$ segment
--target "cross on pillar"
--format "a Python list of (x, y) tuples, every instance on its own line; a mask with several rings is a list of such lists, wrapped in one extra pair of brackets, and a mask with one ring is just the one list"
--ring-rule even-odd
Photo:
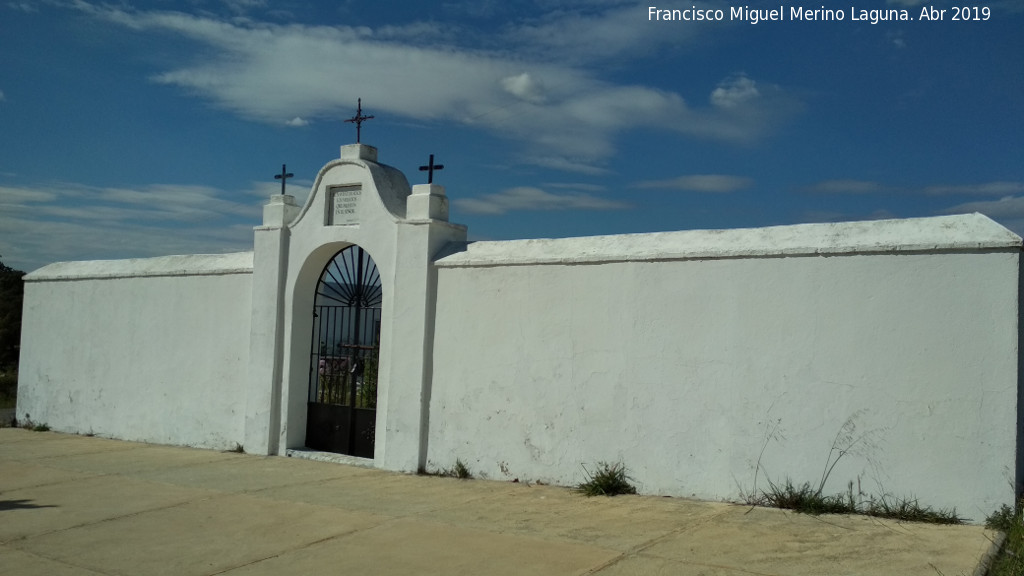
[(357, 113), (354, 117), (345, 120), (346, 123), (355, 123), (357, 128), (357, 143), (360, 143), (361, 137), (361, 123), (374, 117), (373, 115), (367, 116), (362, 116), (361, 103), (361, 98), (358, 98)]
[(282, 163), (282, 170), (281, 174), (275, 175), (274, 178), (281, 180), (281, 194), (283, 195), (285, 194), (286, 180), (294, 176), (293, 174), (286, 171), (286, 165)]
[(428, 184), (431, 184), (433, 180), (433, 174), (435, 170), (440, 170), (444, 169), (444, 165), (434, 164), (434, 154), (430, 154), (429, 159), (428, 165), (419, 167), (419, 171), (428, 171)]

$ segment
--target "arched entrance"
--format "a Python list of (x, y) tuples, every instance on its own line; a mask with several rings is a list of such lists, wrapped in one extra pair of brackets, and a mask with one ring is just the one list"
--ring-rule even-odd
[(352, 244), (338, 252), (325, 266), (317, 283), (314, 304), (310, 354), (306, 443), (308, 448), (368, 458), (374, 458), (374, 448), (382, 304), (383, 298), (381, 279), (374, 261), (364, 249)]

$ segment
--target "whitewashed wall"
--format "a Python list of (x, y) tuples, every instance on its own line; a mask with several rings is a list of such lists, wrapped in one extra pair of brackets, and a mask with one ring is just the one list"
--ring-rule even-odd
[(57, 431), (94, 434), (132, 440), (223, 449), (233, 448), (244, 440), (245, 383), (248, 367), (252, 282), (252, 253), (178, 256), (132, 260), (54, 263), (26, 276), (17, 417), (49, 425)]
[(475, 243), (439, 261), (428, 466), (442, 469), (461, 459), (474, 472), (490, 478), (576, 484), (596, 461), (625, 462), (641, 492), (732, 500), (753, 489), (759, 460), (758, 488), (787, 479), (818, 485), (838, 433), (840, 448), (851, 448), (831, 474), (825, 493), (843, 492), (852, 479), (864, 492), (917, 496), (923, 504), (956, 509), (976, 521), (1013, 497), (1016, 461), (1018, 369), (1018, 270), (1021, 239), (985, 217), (974, 215), (927, 219), (565, 239)]

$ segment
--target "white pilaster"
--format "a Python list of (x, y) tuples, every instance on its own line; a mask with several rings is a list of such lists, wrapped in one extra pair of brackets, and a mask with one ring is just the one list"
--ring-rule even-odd
[(289, 235), (287, 224), (293, 220), (300, 210), (292, 195), (273, 195), (264, 207), (264, 225), (255, 229), (252, 295), (252, 319), (250, 339), (249, 374), (247, 381), (245, 409), (245, 450), (250, 453), (273, 454), (278, 451), (284, 334), (283, 316), (285, 277), (286, 273)]
[(378, 444), (377, 449), (382, 458), (379, 465), (385, 469), (409, 471), (422, 469), (426, 463), (426, 452), (429, 429), (429, 409), (432, 384), (433, 339), (436, 302), (437, 275), (433, 261), (438, 252), (452, 242), (465, 242), (467, 228), (437, 219), (432, 220), (411, 220), (399, 223), (398, 230), (393, 302), (391, 350), (386, 355), (391, 361), (388, 397), (377, 401), (386, 405), (386, 427), (382, 445)]
[(449, 202), (443, 186), (436, 184), (421, 184), (412, 186), (412, 194), (407, 197), (407, 219), (412, 220), (425, 220), (432, 219), (447, 221), (449, 214)]

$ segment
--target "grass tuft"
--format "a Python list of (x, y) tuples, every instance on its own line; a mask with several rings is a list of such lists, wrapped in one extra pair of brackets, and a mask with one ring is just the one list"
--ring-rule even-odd
[(473, 475), (467, 466), (459, 458), (453, 467), (440, 469), (436, 471), (430, 471), (424, 467), (418, 470), (418, 474), (430, 476), (449, 477), (461, 479), (472, 479)]
[(986, 527), (993, 530), (998, 530), (1004, 533), (1006, 537), (1000, 552), (994, 559), (986, 575), (991, 576), (1017, 576), (1024, 573), (1024, 500), (1022, 500), (1016, 509), (1004, 504), (1000, 509), (989, 515), (986, 519)]
[(916, 498), (903, 498), (884, 495), (869, 503), (864, 513), (871, 516), (907, 521), (937, 524), (963, 524), (967, 520), (958, 516), (955, 508), (949, 509), (934, 509), (929, 506), (921, 506)]
[(825, 514), (847, 514), (856, 513), (856, 506), (851, 497), (845, 497), (841, 495), (829, 496), (823, 496), (820, 491), (813, 489), (809, 482), (795, 487), (791, 480), (787, 479), (784, 485), (779, 485), (769, 482), (769, 489), (761, 494), (760, 505), (793, 510), (797, 512), (814, 515)]
[(588, 479), (576, 487), (576, 491), (588, 496), (613, 496), (623, 494), (637, 494), (636, 489), (629, 482), (630, 478), (623, 463), (610, 464), (600, 461), (593, 473), (584, 467)]
[(886, 495), (876, 498), (870, 497), (865, 500), (855, 499), (852, 481), (847, 493), (826, 496), (808, 483), (796, 486), (788, 478), (785, 483), (780, 485), (769, 482), (770, 488), (755, 497), (746, 499), (748, 504), (786, 509), (813, 515), (828, 514), (858, 514), (895, 520), (939, 524), (963, 524), (967, 520), (958, 516), (956, 509), (934, 509), (929, 506), (922, 506), (915, 497), (905, 498)]
[(459, 459), (457, 459), (454, 467), (448, 471), (448, 475), (460, 479), (472, 479), (473, 475), (465, 464)]

